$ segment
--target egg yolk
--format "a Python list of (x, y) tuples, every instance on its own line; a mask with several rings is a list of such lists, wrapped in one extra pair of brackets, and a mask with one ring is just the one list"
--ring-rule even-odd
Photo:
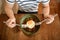
[(28, 27), (29, 28), (33, 29), (31, 28), (35, 27), (35, 22), (32, 20), (28, 20), (30, 21), (26, 21), (28, 22), (26, 23)]

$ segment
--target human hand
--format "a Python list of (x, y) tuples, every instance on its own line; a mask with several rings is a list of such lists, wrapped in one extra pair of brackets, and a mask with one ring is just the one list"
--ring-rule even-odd
[(6, 25), (11, 28), (14, 28), (16, 25), (16, 19), (14, 18), (11, 19), (10, 17), (6, 22)]

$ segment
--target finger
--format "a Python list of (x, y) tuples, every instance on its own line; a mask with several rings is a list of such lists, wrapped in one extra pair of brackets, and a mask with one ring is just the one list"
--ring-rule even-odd
[(11, 19), (10, 24), (15, 24), (16, 22), (15, 23), (16, 20), (15, 19)]
[(12, 24), (11, 27), (15, 27), (16, 25), (17, 24)]
[(17, 25), (13, 24), (8, 24), (6, 25), (10, 28), (13, 28)]
[(16, 24), (15, 20), (13, 20), (9, 23), (12, 27), (16, 26)]
[(10, 19), (9, 19), (5, 22), (8, 23), (12, 20)]

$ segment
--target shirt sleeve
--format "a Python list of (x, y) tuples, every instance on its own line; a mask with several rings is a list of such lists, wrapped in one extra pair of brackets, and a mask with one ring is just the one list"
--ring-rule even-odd
[(6, 0), (6, 2), (10, 4), (14, 4), (15, 2), (15, 0)]
[(44, 3), (44, 5), (49, 3), (51, 1), (49, 0), (43, 0), (41, 1), (43, 5)]

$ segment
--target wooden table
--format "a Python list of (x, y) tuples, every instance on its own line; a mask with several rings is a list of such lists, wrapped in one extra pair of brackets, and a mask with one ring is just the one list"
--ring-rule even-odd
[[(22, 32), (18, 26), (16, 26), (16, 27), (12, 29), (8, 27), (7, 26), (7, 25), (2, 22), (5, 21), (9, 18), (4, 14), (3, 14), (1, 15), (0, 16), (0, 40), (60, 40), (60, 23), (59, 18), (60, 17), (56, 16), (54, 22), (48, 25), (44, 23), (41, 25), (39, 31), (38, 29), (38, 33), (37, 31), (34, 35), (30, 36), (27, 36)], [(16, 14), (15, 16), (17, 20), (18, 25), (19, 23), (19, 19), (23, 16), (25, 15), (22, 14)], [(39, 19), (42, 19), (42, 16), (41, 15), (37, 15)]]

